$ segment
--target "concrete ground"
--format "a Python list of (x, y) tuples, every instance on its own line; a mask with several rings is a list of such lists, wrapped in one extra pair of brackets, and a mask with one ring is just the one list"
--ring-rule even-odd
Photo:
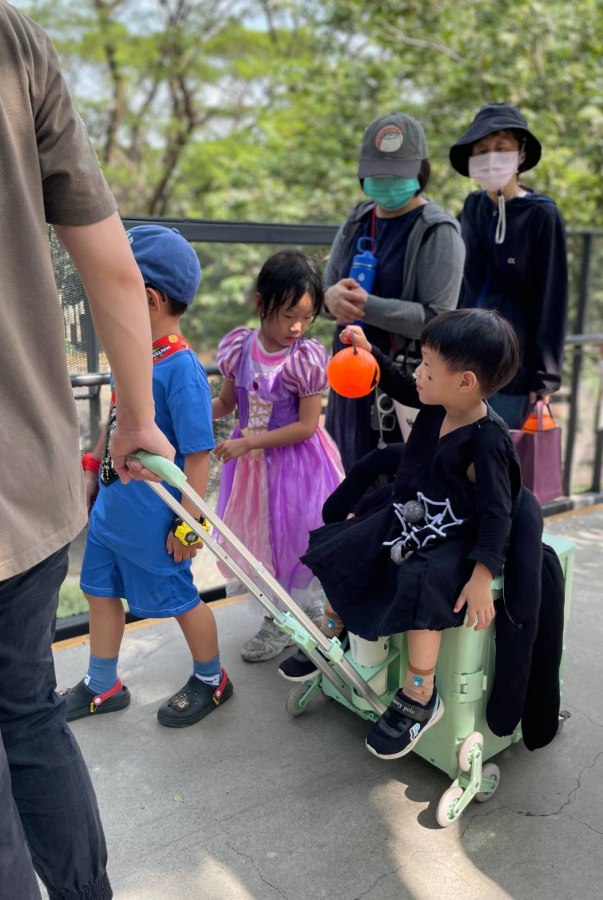
[[(277, 676), (274, 662), (250, 665), (240, 660), (239, 645), (256, 630), (258, 620), (243, 601), (215, 605), (223, 659), (236, 688), (233, 699), (196, 726), (176, 731), (161, 727), (154, 716), (158, 704), (188, 679), (190, 661), (176, 623), (170, 622), (129, 629), (124, 642), (121, 671), (134, 697), (129, 710), (72, 724), (95, 783), (109, 845), (111, 878), (117, 900), (405, 900), (497, 900), (599, 900), (603, 895), (603, 704), (601, 700), (602, 654), (603, 506), (547, 519), (546, 529), (569, 536), (576, 542), (573, 606), (568, 636), (563, 706), (572, 713), (562, 732), (548, 748), (530, 754), (520, 742), (495, 758), (502, 772), (498, 793), (486, 804), (472, 803), (456, 824), (441, 830), (434, 819), (437, 802), (451, 781), (416, 755), (389, 764), (370, 755), (364, 747), (365, 723), (338, 704), (318, 697), (302, 717), (290, 719), (283, 708), (290, 685)], [(56, 651), (59, 686), (74, 684), (85, 670), (89, 648), (83, 638)]]

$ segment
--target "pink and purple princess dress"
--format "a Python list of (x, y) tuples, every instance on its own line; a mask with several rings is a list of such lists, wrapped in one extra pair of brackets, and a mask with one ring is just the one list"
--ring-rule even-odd
[[(284, 589), (308, 612), (314, 612), (324, 600), (319, 584), (310, 571), (299, 559), (307, 550), (309, 532), (323, 524), (321, 511), (324, 501), (341, 482), (344, 475), (338, 448), (320, 424), (312, 437), (291, 445), (252, 451), (235, 460), (231, 460), (223, 466), (217, 509), (217, 513), (250, 551), (276, 578)], [(327, 350), (315, 339), (301, 338), (290, 347), (274, 353), (267, 352), (262, 346), (258, 332), (239, 326), (224, 337), (218, 346), (217, 361), (224, 377), (234, 382), (239, 421), (230, 438), (273, 430), (298, 421), (300, 398), (322, 393), (326, 387)]]

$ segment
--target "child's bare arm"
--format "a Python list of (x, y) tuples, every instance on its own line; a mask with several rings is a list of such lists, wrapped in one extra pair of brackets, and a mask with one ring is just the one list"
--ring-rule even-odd
[(212, 400), (212, 416), (213, 420), (222, 418), (233, 412), (236, 407), (236, 398), (233, 381), (229, 379), (224, 379), (219, 395)]
[(471, 578), (464, 586), (454, 606), (454, 612), (460, 612), (467, 604), (467, 618), (466, 627), (481, 630), (488, 627), (495, 614), (492, 593), (492, 586), (493, 576), (489, 569), (482, 563), (476, 561)]
[[(204, 499), (209, 477), (210, 451), (206, 450), (186, 455), (183, 468), (190, 486)], [(170, 529), (166, 542), (166, 549), (173, 557), (175, 562), (195, 558), (199, 545), (187, 547), (180, 542)], [(196, 519), (200, 517), (200, 512), (187, 497), (181, 497), (182, 506)]]
[(224, 441), (216, 447), (215, 454), (217, 458), (224, 462), (241, 457), (252, 450), (268, 449), (274, 447), (292, 445), (308, 439), (315, 433), (318, 426), (321, 412), (322, 394), (316, 394), (306, 397), (300, 397), (299, 416), (298, 421), (274, 430), (253, 434), (244, 435), (243, 437)]
[[(209, 478), (210, 456), (210, 450), (205, 450), (185, 455), (183, 470), (187, 477), (188, 482), (195, 492), (204, 499)], [(201, 512), (187, 498), (182, 497), (181, 502), (185, 509), (198, 518)]]
[[(94, 472), (86, 469), (84, 473), (87, 509), (89, 513), (97, 495), (99, 486), (98, 481), (98, 472)], [(105, 423), (100, 429), (99, 436), (95, 446), (91, 452), (96, 460), (102, 461), (107, 437), (108, 423)]]

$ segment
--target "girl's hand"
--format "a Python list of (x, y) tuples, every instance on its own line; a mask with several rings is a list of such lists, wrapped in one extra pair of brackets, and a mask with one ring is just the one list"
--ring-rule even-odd
[(242, 457), (252, 449), (248, 437), (240, 437), (242, 438), (230, 439), (218, 444), (214, 451), (216, 458), (224, 463)]
[(495, 615), (491, 586), (492, 576), (488, 569), (481, 563), (477, 563), (472, 576), (462, 589), (454, 607), (454, 612), (459, 612), (467, 604), (467, 616), (466, 627), (481, 630), (488, 627)]
[(362, 328), (356, 325), (348, 325), (341, 333), (339, 337), (340, 341), (345, 344), (352, 344), (352, 334), (353, 336), (357, 347), (371, 352), (372, 347), (369, 341), (367, 340)]

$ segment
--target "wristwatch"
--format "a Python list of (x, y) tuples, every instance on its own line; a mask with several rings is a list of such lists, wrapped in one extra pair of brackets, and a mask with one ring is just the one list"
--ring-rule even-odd
[[(175, 536), (184, 546), (189, 547), (195, 546), (203, 543), (200, 537), (191, 528), (188, 524), (179, 517), (175, 517), (172, 527), (172, 531)], [(211, 526), (207, 520), (203, 519), (198, 522), (208, 532)]]
[(179, 517), (175, 517), (172, 527), (172, 531), (175, 536), (184, 546), (189, 547), (202, 543), (202, 542), (196, 532), (192, 530), (190, 526)]

